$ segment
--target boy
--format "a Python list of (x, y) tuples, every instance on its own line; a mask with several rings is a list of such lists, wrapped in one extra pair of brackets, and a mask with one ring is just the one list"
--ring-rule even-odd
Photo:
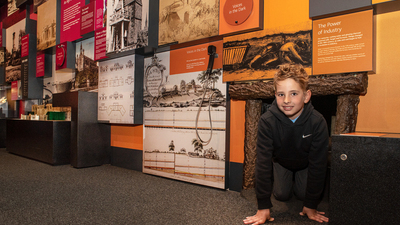
[[(256, 174), (256, 192), (258, 207), (256, 215), (244, 219), (244, 224), (261, 224), (275, 219), (270, 216), (270, 209), (272, 205), (270, 198), (272, 192), (277, 200), (285, 201), (291, 197), (292, 189), (296, 197), (304, 201), (301, 215), (307, 215), (309, 219), (321, 222), (329, 222), (328, 218), (324, 216), (324, 212), (318, 212), (316, 209), (324, 188), (327, 159), (329, 136), (326, 122), (322, 115), (314, 109), (310, 101), (311, 92), (308, 88), (308, 76), (301, 65), (283, 64), (279, 69), (274, 78), (275, 99), (268, 111), (261, 116), (258, 127)], [(272, 171), (274, 176), (273, 185), (271, 179)]]

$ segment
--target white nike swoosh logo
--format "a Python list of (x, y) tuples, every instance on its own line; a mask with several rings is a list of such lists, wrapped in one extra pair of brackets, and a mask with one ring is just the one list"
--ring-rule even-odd
[(303, 134), (302, 138), (306, 138), (312, 135), (312, 134), (305, 135)]

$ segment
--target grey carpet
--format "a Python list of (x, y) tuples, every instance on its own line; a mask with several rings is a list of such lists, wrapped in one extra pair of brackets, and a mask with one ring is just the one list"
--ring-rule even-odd
[[(18, 224), (158, 224), (243, 224), (242, 220), (247, 216), (252, 215), (256, 212), (256, 204), (254, 190), (238, 192), (221, 190), (144, 174), (140, 172), (125, 169), (109, 165), (80, 169), (73, 168), (69, 165), (53, 166), (11, 154), (4, 149), (0, 149), (0, 223), (9, 225)], [(273, 200), (273, 216), (276, 220), (271, 224), (318, 224), (298, 215), (302, 203), (294, 198), (287, 202), (283, 203)], [(328, 207), (327, 199), (320, 204), (320, 210), (327, 211)]]

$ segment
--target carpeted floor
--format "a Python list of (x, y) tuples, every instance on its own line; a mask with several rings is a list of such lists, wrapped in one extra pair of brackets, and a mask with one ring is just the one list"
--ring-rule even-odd
[[(144, 174), (140, 172), (125, 169), (109, 165), (80, 169), (73, 168), (69, 165), (53, 166), (11, 154), (4, 149), (0, 149), (0, 224), (12, 225), (17, 224), (154, 224), (158, 225), (171, 224), (230, 224), (243, 224), (242, 220), (247, 216), (252, 215), (256, 212), (256, 203), (254, 190), (246, 190), (241, 193), (216, 189)], [(303, 202), (293, 199), (284, 203), (273, 200), (274, 207), (272, 212), (275, 220), (272, 224), (318, 224), (298, 215)], [(328, 203), (325, 197), (318, 210), (328, 211)]]

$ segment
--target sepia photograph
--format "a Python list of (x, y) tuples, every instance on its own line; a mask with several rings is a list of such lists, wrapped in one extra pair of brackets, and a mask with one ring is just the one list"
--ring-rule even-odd
[(38, 6), (37, 15), (37, 50), (40, 51), (52, 47), (56, 45), (56, 19), (57, 5), (57, 1), (49, 1), (45, 2)]
[(98, 62), (94, 62), (94, 42), (95, 38), (93, 37), (76, 43), (75, 50), (76, 61), (75, 68), (75, 77), (73, 91), (97, 91), (98, 85)]
[(10, 83), (13, 81), (20, 80), (21, 78), (21, 41), (22, 37), (26, 34), (25, 32), (26, 20), (24, 19), (6, 29), (6, 51), (5, 55), (6, 65), (5, 82)]
[(8, 0), (8, 5), (7, 10), (8, 8), (7, 12), (7, 16), (9, 16), (15, 12), (18, 11), (19, 8), (16, 5), (17, 1), (16, 3), (16, 0)]
[(106, 28), (107, 26), (106, 41), (106, 53), (116, 53), (148, 46), (148, 34), (149, 12), (149, 0), (108, 0), (106, 12), (107, 17)]
[(159, 20), (159, 45), (162, 45), (176, 42), (181, 43), (214, 36), (218, 35), (219, 7), (219, 0), (166, 0), (160, 1)]
[(44, 3), (48, 1), (49, 0), (33, 0), (33, 12), (36, 13), (37, 13), (37, 10), (38, 6), (39, 6)]

